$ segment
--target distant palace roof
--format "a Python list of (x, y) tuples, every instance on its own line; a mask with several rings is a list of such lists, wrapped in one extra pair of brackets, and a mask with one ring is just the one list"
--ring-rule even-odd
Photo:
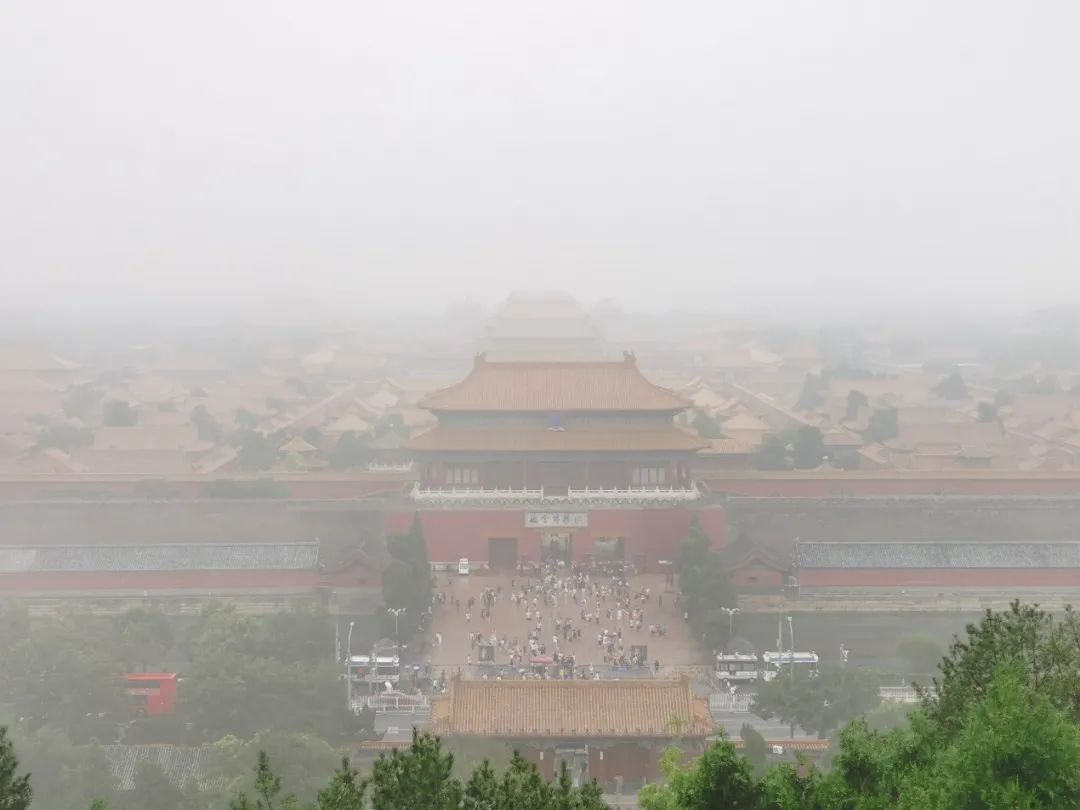
[(470, 427), (440, 425), (416, 436), (407, 443), (409, 449), (423, 451), (494, 451), (553, 452), (579, 451), (616, 452), (622, 451), (641, 452), (683, 450), (692, 451), (709, 446), (707, 442), (672, 425), (659, 428), (572, 426), (559, 430), (531, 427)]
[(454, 680), (447, 695), (432, 700), (432, 729), (436, 734), (514, 738), (600, 738), (623, 737), (644, 738), (703, 737), (713, 733), (714, 728), (705, 699), (695, 696), (689, 677), (676, 680), (644, 680), (592, 681), (587, 680), (495, 681)]
[(473, 368), (467, 377), (455, 385), (432, 394), (421, 400), (420, 407), (435, 411), (522, 411), (545, 412), (581, 411), (676, 411), (690, 407), (692, 403), (669, 390), (649, 382), (641, 373), (632, 354), (627, 354), (621, 362), (493, 362), (482, 354), (477, 356)]
[(796, 541), (797, 567), (801, 569), (839, 568), (843, 569), (984, 568), (1065, 568), (1080, 567), (1080, 542), (998, 542), (980, 543), (958, 542), (834, 542)]

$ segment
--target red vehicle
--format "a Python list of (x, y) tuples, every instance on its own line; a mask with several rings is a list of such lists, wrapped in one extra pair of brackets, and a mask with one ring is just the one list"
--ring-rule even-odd
[(178, 673), (125, 673), (126, 693), (133, 698), (133, 705), (137, 714), (153, 716), (174, 713), (179, 679)]

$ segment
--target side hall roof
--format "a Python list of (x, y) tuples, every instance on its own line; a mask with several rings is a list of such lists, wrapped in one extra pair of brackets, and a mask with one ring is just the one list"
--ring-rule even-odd
[(994, 568), (1033, 569), (1080, 567), (1080, 542), (845, 542), (797, 540), (794, 546), (798, 569), (977, 569)]

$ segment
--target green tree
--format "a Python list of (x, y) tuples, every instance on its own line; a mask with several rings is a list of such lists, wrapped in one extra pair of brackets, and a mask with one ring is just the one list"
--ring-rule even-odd
[(374, 458), (369, 445), (369, 437), (351, 432), (344, 432), (328, 456), (328, 462), (331, 468), (337, 470), (344, 470), (366, 466)]
[(31, 801), (32, 791), (28, 774), (18, 775), (19, 765), (13, 746), (7, 738), (7, 730), (0, 725), (0, 810), (28, 810)]
[(112, 400), (104, 404), (102, 419), (105, 426), (114, 427), (130, 427), (136, 425), (139, 417), (138, 413), (128, 402), (121, 400)]
[(36, 620), (29, 635), (17, 642), (0, 656), (0, 681), (15, 714), (22, 718), (22, 728), (31, 733), (48, 724), (63, 731), (76, 741), (97, 737), (108, 739), (114, 737), (116, 721), (126, 714), (126, 701), (123, 691), (123, 670), (117, 659), (108, 624), (96, 617), (69, 615)]
[(798, 428), (795, 433), (793, 443), (792, 459), (796, 469), (815, 469), (821, 465), (824, 458), (825, 450), (822, 433), (818, 427), (803, 425)]
[[(350, 740), (361, 732), (361, 721), (352, 713), (343, 711), (344, 691), (340, 679), (340, 667), (333, 657), (332, 626), (327, 618), (283, 615), (258, 617), (239, 614), (233, 606), (212, 606), (207, 608), (189, 634), (186, 646), (191, 663), (187, 671), (180, 706), (200, 737), (213, 740), (228, 734), (248, 737), (269, 726), (284, 732), (309, 732), (333, 741)], [(305, 627), (309, 629), (310, 638), (299, 641)]]
[(463, 798), (463, 785), (452, 776), (453, 756), (442, 752), (438, 738), (414, 730), (412, 742), (408, 750), (395, 749), (387, 756), (379, 757), (373, 768), (371, 802), (372, 810), (398, 810), (405, 807), (425, 808), (429, 810), (457, 810)]
[(857, 419), (862, 409), (869, 406), (869, 400), (866, 394), (861, 391), (852, 388), (848, 393), (845, 412), (844, 421), (849, 422)]
[(87, 446), (93, 441), (94, 435), (90, 429), (73, 425), (68, 423), (54, 423), (42, 428), (37, 437), (37, 447), (43, 449), (55, 447), (66, 452), (81, 447)]
[(318, 427), (312, 426), (304, 430), (301, 435), (303, 439), (316, 448), (322, 448), (325, 441), (325, 437)]
[(824, 667), (816, 677), (790, 670), (781, 673), (772, 680), (760, 685), (751, 708), (753, 713), (765, 719), (776, 717), (793, 729), (795, 724), (824, 738), (829, 732), (878, 706), (881, 701), (877, 676), (865, 671), (836, 667)]
[(710, 439), (718, 439), (724, 437), (723, 431), (719, 423), (703, 410), (697, 409), (693, 419), (692, 425), (697, 434), (703, 438)]
[(787, 470), (793, 468), (788, 451), (788, 438), (779, 434), (770, 434), (765, 437), (760, 448), (755, 455), (754, 460), (755, 467), (760, 470)]
[(899, 433), (899, 416), (896, 408), (880, 408), (871, 413), (866, 432), (866, 437), (875, 442), (885, 442), (897, 437)]
[(919, 633), (909, 633), (901, 637), (898, 641), (896, 647), (897, 656), (905, 662), (907, 677), (924, 676), (928, 679), (936, 672), (937, 668), (945, 653), (944, 646), (932, 637)]
[(998, 417), (998, 406), (993, 403), (984, 401), (978, 403), (977, 410), (977, 421), (984, 423), (994, 422)]
[(119, 788), (103, 749), (94, 741), (85, 750), (76, 770), (78, 785), (78, 794), (81, 799), (88, 797), (105, 802), (115, 802)]
[(367, 782), (361, 779), (357, 770), (351, 767), (348, 758), (342, 760), (341, 766), (334, 774), (329, 784), (318, 792), (316, 804), (318, 810), (366, 810), (366, 800)]
[(180, 788), (171, 783), (166, 773), (156, 762), (142, 761), (137, 764), (134, 776), (134, 789), (123, 797), (123, 806), (129, 810), (177, 810), (183, 799), (183, 794)]
[(241, 792), (229, 803), (229, 810), (275, 810), (275, 808), (294, 808), (296, 804), (295, 794), (289, 794), (278, 803), (277, 798), (281, 791), (281, 780), (271, 769), (269, 756), (261, 750), (258, 755), (254, 790), (257, 797), (254, 802), (248, 801), (246, 793)]
[(85, 421), (93, 408), (101, 397), (101, 393), (92, 385), (84, 384), (70, 388), (62, 401), (62, 408), (65, 416), (70, 419), (80, 419)]
[(960, 400), (967, 399), (969, 395), (968, 387), (960, 374), (955, 372), (942, 378), (934, 388), (932, 392), (939, 397), (946, 400)]
[(243, 429), (236, 432), (230, 439), (231, 443), (238, 448), (237, 463), (242, 470), (249, 471), (260, 471), (269, 469), (274, 466), (278, 458), (281, 437), (276, 434), (266, 435), (254, 430)]
[(729, 615), (722, 609), (734, 607), (737, 602), (737, 597), (721, 555), (712, 550), (709, 538), (702, 531), (696, 520), (692, 525), (680, 548), (679, 563), (679, 586), (684, 607), (692, 630), (697, 639), (710, 649), (722, 648), (729, 639)]
[(12, 729), (11, 740), (18, 751), (22, 770), (32, 776), (34, 793), (33, 806), (35, 810), (58, 810), (83, 803), (83, 796), (78, 772), (82, 758), (80, 749), (72, 744), (67, 735), (56, 729), (44, 725), (31, 734), (24, 729)]
[(222, 427), (203, 404), (199, 404), (191, 411), (190, 420), (197, 430), (198, 436), (201, 440), (216, 443), (221, 441), (224, 435)]
[(768, 744), (760, 732), (749, 723), (743, 723), (740, 729), (739, 736), (744, 741), (743, 755), (753, 768), (756, 774), (763, 774), (768, 768)]
[[(576, 789), (564, 762), (555, 781), (549, 783), (541, 777), (536, 767), (515, 753), (506, 768), (497, 773), (486, 760), (477, 765), (464, 783), (453, 775), (453, 756), (445, 752), (438, 738), (414, 731), (412, 743), (407, 750), (396, 749), (375, 762), (370, 778), (363, 780), (347, 759), (342, 761), (325, 786), (318, 789), (313, 803), (303, 803), (305, 810), (423, 810), (607, 810), (599, 787), (593, 782)], [(254, 782), (238, 789), (229, 805), (230, 810), (274, 810), (300, 807), (303, 797), (288, 791), (287, 781), (272, 768), (270, 763), (284, 760), (259, 751)]]
[(799, 397), (795, 405), (798, 410), (811, 411), (823, 406), (825, 402), (821, 392), (827, 389), (826, 381), (823, 375), (808, 373), (806, 377)]
[[(415, 517), (408, 532), (390, 536), (387, 541), (387, 551), (390, 558), (383, 572), (382, 585), (384, 602), (387, 609), (404, 609), (405, 613), (398, 619), (398, 632), (404, 641), (427, 624), (433, 593), (431, 569), (426, 543), (419, 519)], [(395, 630), (392, 617), (385, 621), (384, 630), (391, 633)]]
[(261, 418), (246, 408), (238, 408), (235, 412), (234, 419), (237, 425), (244, 430), (253, 430), (261, 422)]
[(117, 638), (116, 642), (124, 663), (129, 669), (137, 668), (145, 672), (151, 664), (157, 672), (173, 644), (173, 635), (171, 622), (168, 616), (161, 610), (140, 608), (134, 608), (116, 618), (114, 628)]
[(28, 635), (30, 630), (30, 618), (29, 611), (25, 602), (15, 598), (0, 599), (0, 650), (10, 649), (14, 644), (25, 639)]
[(986, 694), (996, 672), (1003, 661), (1017, 659), (1025, 665), (1033, 687), (1080, 723), (1080, 617), (1070, 609), (1060, 621), (1033, 605), (1022, 605), (1016, 600), (1008, 611), (996, 612), (988, 611), (977, 625), (967, 625), (965, 639), (955, 638), (939, 667), (940, 675), (933, 680), (933, 688), (924, 698), (928, 717), (948, 730), (962, 721), (968, 704)]
[(392, 432), (402, 438), (408, 438), (410, 434), (410, 430), (404, 422), (403, 416), (399, 413), (390, 413), (383, 416), (378, 420), (374, 428), (374, 433), (376, 437), (380, 437)]
[(901, 789), (901, 808), (1037, 808), (1080, 807), (1080, 728), (1044, 695), (1032, 690), (1026, 666), (1019, 659), (999, 665), (984, 699), (970, 704), (956, 737), (932, 759), (926, 773), (911, 774)]
[(680, 766), (681, 752), (671, 748), (661, 756), (661, 770), (665, 778), (665, 784), (646, 785), (639, 794), (639, 804), (642, 810), (740, 810), (757, 808), (763, 797), (760, 785), (753, 775), (750, 764), (738, 754), (730, 742), (723, 740), (712, 745), (693, 763), (687, 766)]

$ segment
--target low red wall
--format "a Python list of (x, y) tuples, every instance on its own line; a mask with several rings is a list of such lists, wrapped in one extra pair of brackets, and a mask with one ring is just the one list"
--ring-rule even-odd
[(1010, 495), (1015, 496), (1080, 495), (1080, 478), (1038, 478), (1014, 477), (991, 478), (873, 477), (838, 477), (823, 476), (812, 478), (755, 477), (741, 478), (707, 478), (702, 481), (714, 493), (754, 497), (832, 497), (888, 495)]
[(1080, 586), (1080, 569), (1018, 569), (988, 568), (984, 569), (817, 569), (801, 571), (798, 576), (799, 586), (804, 587), (968, 587), (1007, 587), (1016, 586), (1041, 587)]
[(733, 585), (741, 591), (751, 591), (756, 589), (767, 590), (778, 590), (784, 586), (784, 574), (774, 569), (763, 566), (749, 566), (731, 571), (731, 580)]
[(168, 590), (190, 590), (201, 593), (222, 589), (292, 589), (315, 588), (322, 580), (316, 571), (195, 571), (191, 572), (97, 572), (63, 573), (41, 572), (10, 574), (0, 574), (0, 592), (7, 591), (145, 590), (150, 592)]

